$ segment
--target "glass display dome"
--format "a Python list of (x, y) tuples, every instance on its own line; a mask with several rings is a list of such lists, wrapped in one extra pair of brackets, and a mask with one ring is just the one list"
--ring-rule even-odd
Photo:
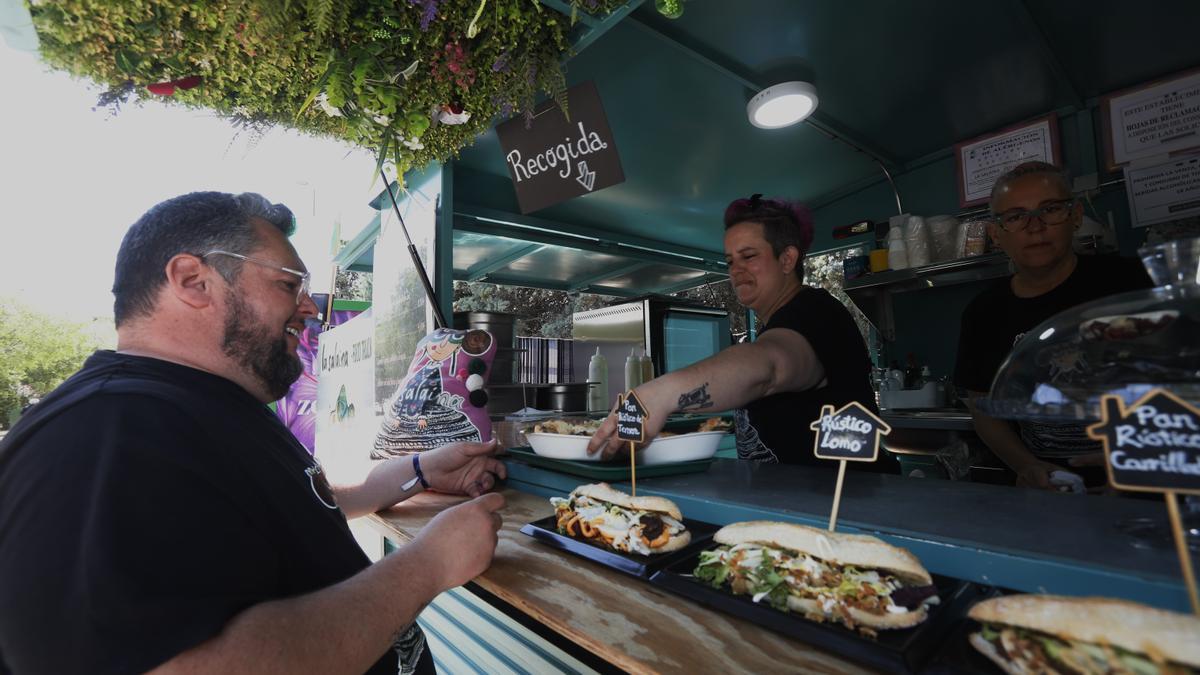
[(1130, 405), (1151, 389), (1162, 387), (1194, 406), (1200, 406), (1200, 237), (1149, 246), (1138, 251), (1155, 287), (1107, 297), (1066, 310), (1028, 332), (1014, 347), (995, 377), (988, 397), (979, 399), (977, 405), (985, 414), (1000, 418), (1081, 423), (1100, 420), (1102, 395), (1119, 395)]

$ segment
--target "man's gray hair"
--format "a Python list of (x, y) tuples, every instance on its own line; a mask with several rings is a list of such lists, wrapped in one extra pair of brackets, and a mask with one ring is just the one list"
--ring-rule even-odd
[[(165, 268), (170, 259), (179, 254), (202, 255), (216, 249), (246, 255), (254, 251), (261, 243), (255, 233), (252, 219), (263, 219), (290, 237), (296, 226), (292, 212), (285, 206), (273, 203), (256, 193), (233, 194), (217, 192), (194, 192), (167, 200), (154, 206), (129, 228), (117, 254), (113, 291), (115, 323), (118, 327), (129, 318), (149, 314), (154, 310), (157, 293), (166, 280)], [(227, 281), (234, 282), (241, 270), (241, 261), (224, 256), (215, 256), (206, 261), (218, 270)]]
[(1072, 193), (1070, 176), (1066, 170), (1055, 165), (1040, 161), (1030, 161), (1018, 165), (1002, 175), (994, 182), (990, 198), (990, 208), (994, 210), (994, 205), (997, 197), (1005, 187), (1017, 179), (1029, 175), (1044, 175), (1052, 182), (1058, 184), (1065, 196), (1070, 197)]

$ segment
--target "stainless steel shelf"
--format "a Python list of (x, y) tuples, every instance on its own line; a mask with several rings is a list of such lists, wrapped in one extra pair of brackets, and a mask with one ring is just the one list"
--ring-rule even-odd
[(892, 296), (896, 293), (917, 291), (1000, 278), (1010, 274), (1009, 259), (1003, 252), (953, 260), (907, 269), (874, 273), (846, 282), (842, 288), (886, 340), (895, 340), (894, 316), (892, 309)]

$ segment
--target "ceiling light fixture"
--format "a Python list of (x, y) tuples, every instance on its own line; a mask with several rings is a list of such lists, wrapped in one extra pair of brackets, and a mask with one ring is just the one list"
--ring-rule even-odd
[(746, 106), (750, 123), (759, 128), (770, 129), (786, 127), (804, 120), (817, 109), (818, 99), (814, 85), (800, 81), (790, 81), (771, 86), (763, 90), (753, 97)]

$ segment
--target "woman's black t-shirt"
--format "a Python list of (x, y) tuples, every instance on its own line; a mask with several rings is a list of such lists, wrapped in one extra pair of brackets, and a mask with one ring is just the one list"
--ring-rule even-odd
[[(836, 409), (855, 400), (877, 414), (874, 392), (870, 385), (870, 363), (865, 343), (850, 313), (837, 299), (822, 289), (806, 286), (773, 315), (762, 332), (773, 330), (791, 330), (805, 336), (825, 371), (826, 385), (811, 390), (774, 394), (750, 403), (735, 415), (739, 459), (769, 462), (831, 466), (835, 464), (814, 456), (815, 433), (808, 426), (819, 417), (822, 405), (832, 405)], [(851, 467), (890, 471), (892, 462), (882, 456), (876, 463), (850, 462)]]

